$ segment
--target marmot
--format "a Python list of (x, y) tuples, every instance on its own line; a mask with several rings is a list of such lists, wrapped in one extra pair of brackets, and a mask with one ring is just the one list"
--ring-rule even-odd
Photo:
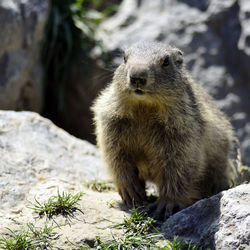
[(99, 94), (92, 107), (96, 129), (97, 143), (100, 149), (102, 157), (108, 166), (121, 197), (127, 206), (145, 204), (147, 200), (145, 189), (145, 182), (148, 181), (156, 184), (159, 195), (158, 199), (149, 209), (157, 219), (165, 219), (177, 209), (187, 207), (203, 197), (207, 193), (221, 190), (229, 186), (237, 176), (237, 172), (230, 157), (230, 153), (233, 149), (235, 137), (231, 124), (224, 114), (217, 108), (213, 100), (205, 90), (191, 78), (185, 69), (183, 61), (183, 54), (181, 50), (161, 43), (140, 42), (126, 50), (124, 56), (124, 61), (115, 71), (112, 82)]

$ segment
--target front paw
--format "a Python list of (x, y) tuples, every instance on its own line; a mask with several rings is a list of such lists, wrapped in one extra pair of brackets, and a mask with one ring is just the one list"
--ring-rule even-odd
[(159, 200), (147, 206), (147, 211), (148, 215), (152, 217), (156, 220), (160, 221), (164, 221), (172, 215), (178, 212), (184, 208), (184, 206), (178, 203), (170, 201)]
[(142, 206), (146, 204), (146, 200), (147, 200), (146, 196), (145, 187), (142, 183), (138, 183), (134, 185), (130, 184), (124, 185), (119, 185), (118, 187), (118, 191), (122, 199), (129, 208), (134, 207)]

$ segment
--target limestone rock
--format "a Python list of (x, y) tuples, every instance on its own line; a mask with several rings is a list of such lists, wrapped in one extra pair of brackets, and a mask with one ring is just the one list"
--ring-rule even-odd
[(177, 235), (179, 239), (182, 239), (186, 241), (191, 241), (196, 244), (200, 244), (200, 247), (214, 249), (249, 249), (250, 239), (250, 184), (244, 184), (237, 187), (218, 194), (210, 198), (199, 201), (192, 206), (179, 212), (168, 219), (162, 226), (162, 230), (166, 237), (170, 239)]
[(250, 132), (249, 128), (250, 124), (250, 73), (249, 69), (250, 53), (250, 20), (249, 16), (250, 10), (250, 4), (248, 0), (227, 0), (223, 1), (209, 0), (200, 1), (178, 0), (159, 0), (151, 1), (123, 0), (117, 14), (109, 18), (103, 22), (96, 37), (102, 41), (105, 49), (109, 54), (113, 56), (112, 63), (118, 65), (122, 60), (122, 50), (139, 40), (157, 41), (161, 41), (179, 48), (183, 50), (185, 62), (193, 77), (197, 79), (216, 99), (218, 104), (227, 114), (230, 118), (236, 130), (237, 135), (241, 142), (241, 149), (244, 162), (249, 165), (250, 161)]
[[(103, 239), (111, 239), (113, 234), (119, 234), (116, 229), (109, 230), (108, 226), (121, 222), (125, 214), (117, 205), (121, 200), (117, 192), (113, 191), (101, 193), (90, 190), (85, 186), (86, 182), (96, 179), (101, 180), (107, 180), (107, 175), (102, 165), (97, 148), (86, 141), (79, 140), (56, 126), (50, 121), (42, 117), (35, 113), (28, 112), (0, 111), (0, 226), (0, 238), (8, 232), (7, 228), (14, 230), (22, 230), (27, 229), (27, 224), (31, 223), (38, 227), (43, 227), (47, 223), (48, 226), (61, 226), (54, 230), (59, 236), (52, 245), (61, 249), (75, 249), (74, 244), (82, 244), (84, 240), (90, 240), (94, 242), (95, 237), (99, 236)], [(31, 208), (35, 202), (35, 199), (42, 203), (48, 200), (52, 195), (56, 195), (58, 191), (60, 193), (64, 192), (74, 194), (80, 192), (84, 192), (79, 208), (82, 209), (83, 213), (75, 213), (75, 217), (66, 220), (63, 216), (55, 216), (50, 222), (46, 217), (40, 218)], [(113, 203), (111, 208), (108, 203)]]
[(83, 183), (91, 179), (100, 179), (104, 178), (104, 174), (101, 162), (98, 156), (97, 148), (86, 141), (82, 141), (70, 135), (61, 129), (57, 128), (53, 123), (35, 113), (29, 112), (0, 111), (0, 164), (1, 202), (0, 207), (15, 206), (19, 204), (25, 200), (26, 193), (30, 191), (37, 182), (42, 179), (50, 180), (54, 178), (73, 181), (76, 180)]
[(5, 109), (41, 111), (43, 102), (42, 70), (40, 62), (40, 45), (43, 35), (44, 27), (47, 20), (49, 9), (49, 1), (47, 0), (42, 1), (38, 0), (1, 0), (0, 5), (0, 61), (0, 108)]

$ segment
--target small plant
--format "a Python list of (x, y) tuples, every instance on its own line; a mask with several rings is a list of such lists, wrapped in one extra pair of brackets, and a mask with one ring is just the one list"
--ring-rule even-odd
[(31, 234), (31, 236), (40, 241), (44, 244), (46, 245), (50, 245), (49, 242), (49, 240), (57, 238), (55, 232), (54, 234), (53, 230), (58, 227), (56, 226), (48, 226), (46, 223), (43, 228), (36, 227), (32, 224), (28, 223), (30, 224), (27, 224), (29, 231)]
[[(103, 250), (109, 249), (111, 250), (122, 249), (120, 250), (143, 249), (147, 249), (170, 250), (196, 250), (201, 249), (197, 246), (194, 246), (190, 243), (187, 244), (182, 241), (179, 241), (176, 236), (172, 242), (165, 239), (165, 238), (155, 227), (156, 223), (154, 219), (147, 216), (147, 215), (144, 211), (140, 211), (137, 209), (132, 209), (130, 218), (125, 217), (123, 223), (114, 226), (114, 228), (121, 228), (126, 229), (122, 238), (116, 239), (114, 236), (112, 240), (103, 242), (100, 238), (96, 238), (96, 249)], [(81, 249), (90, 249), (86, 245)]]
[(114, 250), (117, 249), (127, 250), (134, 249), (153, 249), (155, 246), (152, 242), (144, 237), (139, 237), (135, 235), (126, 235), (124, 239), (120, 239), (118, 240), (114, 239), (109, 241), (104, 242), (99, 239), (101, 238), (98, 238), (96, 239), (97, 243), (97, 249), (103, 250), (110, 249)]
[[(168, 240), (165, 240), (166, 246), (162, 248), (159, 248), (163, 250), (169, 250), (167, 249), (174, 250), (196, 250), (203, 249), (198, 246), (194, 246), (190, 243), (185, 243), (181, 240), (178, 240), (178, 237), (175, 236), (172, 242)], [(209, 250), (208, 248), (207, 250)]]
[(102, 250), (110, 249), (114, 250), (119, 249), (125, 250), (136, 249), (153, 249), (155, 246), (152, 242), (144, 237), (139, 237), (135, 235), (126, 235), (124, 239), (120, 239), (118, 240), (114, 239), (109, 241), (104, 242), (99, 239), (101, 238), (98, 238), (96, 239), (97, 243), (97, 249)]
[(142, 211), (138, 211), (138, 209), (135, 209), (135, 208), (131, 210), (131, 214), (130, 218), (125, 217), (124, 220), (125, 221), (117, 226), (122, 226), (125, 230), (126, 228), (126, 232), (131, 232), (139, 234), (146, 234), (150, 232), (155, 228), (154, 226), (156, 223), (154, 219), (150, 217), (147, 216), (146, 212)]
[(104, 242), (99, 238), (96, 238), (97, 249), (151, 249), (156, 248), (157, 239), (162, 236), (158, 232), (154, 227), (155, 223), (154, 219), (147, 216), (143, 211), (139, 212), (138, 209), (132, 209), (130, 218), (124, 217), (123, 223), (113, 226), (113, 228), (119, 228), (126, 229), (122, 238), (118, 239), (113, 238), (112, 240)]
[[(166, 240), (163, 243), (164, 246), (158, 246), (157, 243), (158, 238), (154, 235), (146, 235), (142, 236), (134, 235), (126, 235), (124, 239), (122, 240), (118, 240), (114, 239), (109, 241), (104, 242), (99, 239), (101, 238), (96, 238), (97, 244), (97, 245), (96, 249), (101, 250), (108, 250), (106, 249), (114, 250), (118, 249), (125, 250), (130, 250), (134, 249), (141, 250), (147, 249), (168, 250), (202, 250), (202, 248), (198, 246), (192, 246), (192, 244), (191, 243), (187, 244), (177, 240), (177, 237), (174, 238), (173, 242)], [(85, 246), (81, 249), (92, 249)], [(158, 235), (159, 239), (160, 235)], [(210, 249), (205, 249), (208, 250)]]
[(27, 249), (32, 247), (36, 245), (35, 244), (34, 241), (30, 239), (27, 232), (13, 232), (12, 230), (8, 229), (10, 232), (9, 236), (0, 238), (0, 247), (3, 249), (13, 250), (18, 249)]
[(111, 201), (107, 201), (107, 203), (106, 203), (109, 208), (114, 208), (116, 205), (116, 201), (112, 200)]
[(82, 210), (77, 207), (80, 204), (78, 203), (83, 195), (82, 191), (74, 195), (70, 193), (61, 192), (63, 193), (61, 194), (58, 192), (57, 195), (50, 197), (47, 202), (46, 202), (42, 204), (36, 199), (35, 200), (36, 203), (31, 207), (29, 207), (39, 213), (40, 217), (45, 215), (50, 219), (55, 215), (62, 215), (65, 217), (73, 217), (74, 212), (79, 211), (83, 214)]
[(94, 191), (102, 192), (105, 191), (114, 190), (115, 188), (113, 184), (108, 182), (102, 182), (95, 179), (96, 180), (91, 181), (86, 184), (86, 186)]
[(36, 227), (32, 224), (28, 224), (28, 229), (23, 231), (15, 232), (10, 229), (7, 230), (9, 231), (8, 236), (7, 236), (0, 238), (0, 248), (3, 249), (12, 250), (33, 249), (46, 249), (51, 248), (50, 240), (56, 235), (52, 232), (55, 227), (49, 226), (47, 224), (42, 228), (38, 228)]

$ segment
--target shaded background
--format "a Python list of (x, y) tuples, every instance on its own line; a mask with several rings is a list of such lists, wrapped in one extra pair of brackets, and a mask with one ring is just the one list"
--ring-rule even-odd
[(184, 51), (186, 64), (192, 76), (196, 78), (214, 97), (217, 103), (228, 115), (240, 140), (244, 163), (250, 164), (250, 11), (250, 0), (226, 0), (222, 1), (212, 0), (126, 0), (122, 1), (80, 0), (3, 0), (0, 5), (0, 109), (9, 110), (29, 110), (38, 112), (47, 117), (59, 126), (65, 129), (75, 136), (95, 142), (93, 133), (92, 118), (89, 107), (97, 94), (111, 79), (113, 70), (121, 61), (123, 49), (140, 40), (161, 41), (177, 47)]

